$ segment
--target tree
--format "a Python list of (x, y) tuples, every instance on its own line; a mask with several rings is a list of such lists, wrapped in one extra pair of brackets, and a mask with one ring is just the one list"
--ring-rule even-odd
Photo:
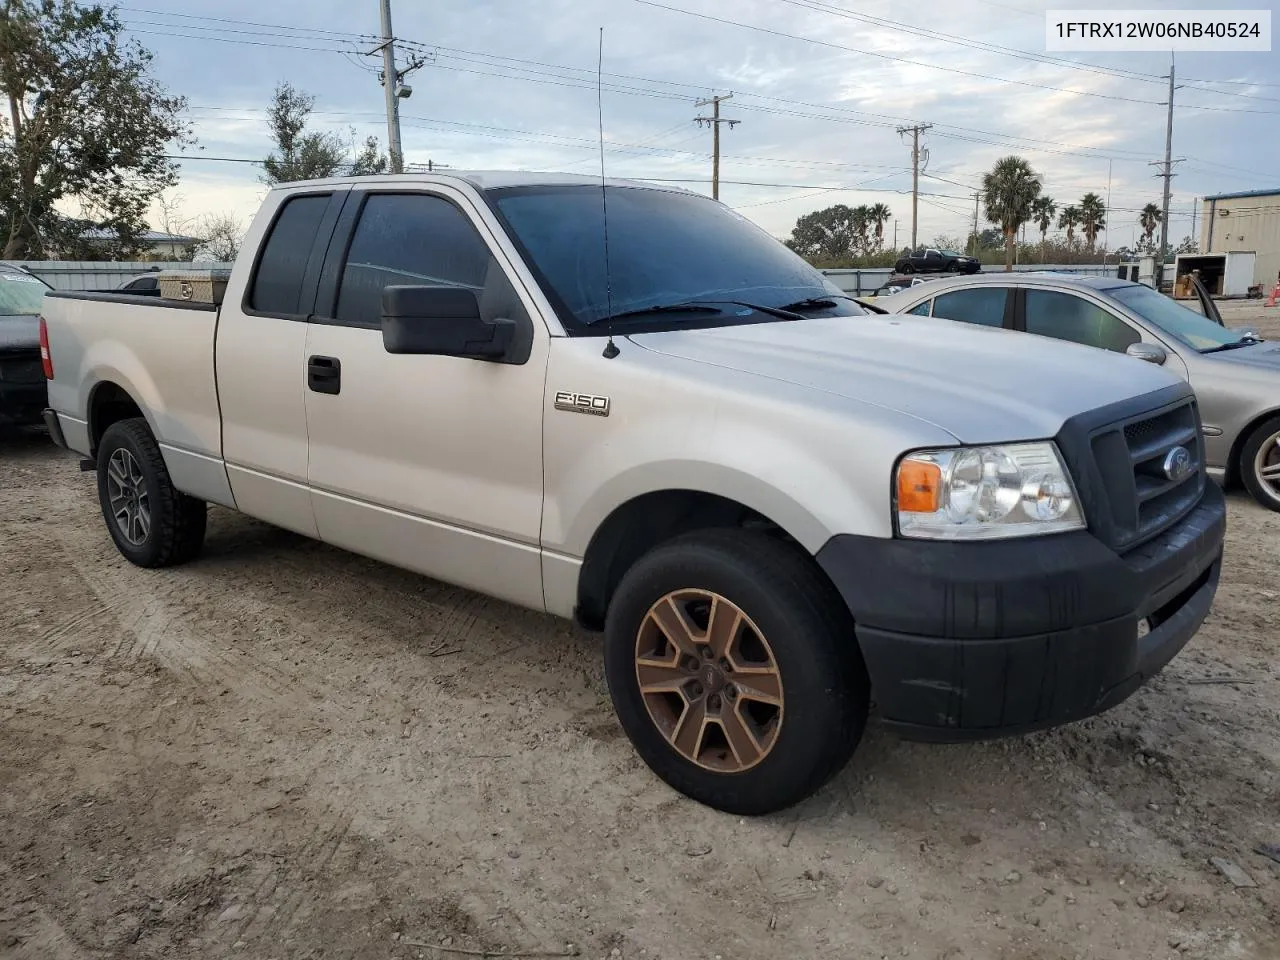
[(1047, 241), (1047, 233), (1053, 224), (1054, 217), (1057, 212), (1057, 206), (1054, 200), (1048, 195), (1037, 197), (1031, 206), (1032, 219), (1036, 224), (1041, 233), (1041, 259), (1044, 263), (1045, 246)]
[(1068, 247), (1074, 243), (1074, 234), (1075, 228), (1081, 223), (1081, 213), (1078, 207), (1072, 205), (1065, 208), (1061, 211), (1058, 221), (1058, 228), (1066, 230)]
[(1198, 241), (1189, 234), (1180, 242), (1174, 250), (1174, 254), (1184, 254), (1199, 253), (1199, 248)]
[(799, 218), (786, 245), (800, 255), (812, 261), (831, 263), (853, 256), (853, 247), (857, 233), (852, 210), (846, 205), (838, 204), (821, 210), (812, 212)]
[(869, 208), (867, 215), (869, 219), (874, 225), (875, 248), (876, 252), (882, 251), (884, 244), (884, 232), (886, 223), (893, 217), (890, 209), (885, 203), (876, 203)]
[(855, 255), (865, 255), (870, 252), (871, 247), (868, 237), (868, 231), (870, 227), (869, 207), (864, 204), (853, 208), (851, 212), (851, 217), (854, 234), (854, 239), (853, 243)]
[(1092, 252), (1095, 247), (1098, 234), (1105, 228), (1106, 207), (1101, 197), (1092, 192), (1087, 192), (1082, 198), (1079, 205), (1080, 222), (1084, 233), (1089, 250)]
[(346, 174), (358, 176), (387, 172), (388, 159), (379, 152), (377, 139), (369, 136), (359, 147), (355, 143), (354, 130), (350, 143), (331, 131), (307, 131), (307, 124), (315, 105), (315, 97), (297, 89), (287, 81), (277, 85), (268, 112), (268, 127), (276, 148), (264, 161), (264, 182), (272, 185), (303, 180), (328, 178)]
[(1161, 208), (1154, 203), (1147, 203), (1142, 210), (1138, 219), (1144, 234), (1144, 243), (1147, 248), (1153, 247), (1153, 235), (1164, 217)]
[(239, 217), (231, 213), (207, 214), (197, 219), (194, 231), (199, 240), (193, 259), (199, 261), (219, 263), (228, 263), (236, 260), (246, 229), (244, 223)]
[[(153, 55), (125, 35), (116, 9), (81, 5), (71, 0), (6, 0), (0, 12), (0, 96), (9, 108), (0, 123), (0, 216), (6, 229), (3, 259), (38, 259), (87, 248), (87, 231), (96, 227), (95, 247), (103, 249), (102, 230), (114, 255), (128, 255), (140, 249), (140, 234), (146, 229), (145, 214), (154, 196), (177, 182), (177, 167), (166, 156), (167, 144), (190, 142), (189, 128), (182, 117), (186, 99), (172, 96), (149, 74)], [(69, 202), (78, 205), (81, 215), (73, 218), (58, 210)]]
[(1041, 180), (1025, 159), (1015, 156), (1007, 156), (997, 161), (992, 170), (984, 175), (982, 183), (982, 197), (988, 221), (1000, 226), (1005, 240), (1006, 259), (1006, 271), (1012, 271), (1017, 231), (1031, 216), (1031, 205), (1041, 192)]

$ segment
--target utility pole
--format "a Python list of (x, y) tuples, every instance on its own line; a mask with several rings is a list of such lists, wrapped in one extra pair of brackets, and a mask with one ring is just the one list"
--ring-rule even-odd
[(1111, 211), (1112, 162), (1110, 158), (1108, 161), (1108, 173), (1106, 207), (1106, 221), (1104, 227), (1103, 260), (1105, 266), (1108, 247), (1109, 237), (1109, 224), (1112, 218)]
[(971, 245), (973, 249), (971, 255), (975, 257), (979, 255), (978, 220), (979, 222), (979, 204), (981, 195), (981, 191), (975, 191), (975, 207)]
[(1196, 226), (1198, 207), (1198, 197), (1193, 197), (1192, 204), (1192, 212), (1191, 237), (1196, 244), (1198, 249), (1199, 244), (1196, 232)]
[[(912, 228), (911, 251), (915, 250), (917, 246), (918, 222), (918, 197), (919, 175), (921, 163), (921, 152), (919, 142), (920, 134), (931, 128), (932, 124), (918, 124), (913, 126), (896, 128), (900, 135), (911, 133), (913, 137), (912, 157), (913, 171), (913, 185)], [(923, 159), (927, 163), (927, 150)]]
[(385, 105), (388, 133), (388, 150), (391, 172), (398, 174), (404, 172), (404, 167), (399, 110), (399, 101), (410, 97), (413, 91), (411, 86), (403, 82), (409, 73), (423, 66), (427, 62), (425, 57), (414, 57), (403, 70), (397, 70), (395, 55), (395, 41), (392, 25), (390, 0), (380, 0), (381, 24), (381, 43), (366, 55), (371, 56), (381, 56), (383, 63), (380, 80), (384, 88)]
[(714, 96), (697, 102), (694, 107), (712, 106), (712, 113), (710, 117), (700, 116), (695, 118), (695, 122), (701, 126), (705, 124), (711, 127), (713, 132), (713, 162), (712, 195), (714, 200), (719, 200), (720, 164), (720, 125), (726, 123), (732, 128), (742, 121), (721, 118), (720, 111), (721, 102), (732, 98), (732, 92), (725, 95)]
[(1175, 68), (1173, 56), (1171, 55), (1169, 82), (1165, 156), (1163, 164), (1164, 169), (1161, 175), (1164, 179), (1160, 246), (1156, 261), (1156, 287), (1158, 291), (1163, 284), (1165, 259), (1168, 246), (1168, 224), (1171, 194), (1172, 164), (1172, 142), (1175, 83)]
[(397, 71), (395, 61), (395, 44), (392, 26), (390, 0), (381, 0), (381, 19), (383, 67), (383, 79), (388, 129), (388, 147), (390, 159), (391, 172), (395, 174), (403, 173), (403, 155), (402, 151), (399, 110), (399, 96), (400, 76)]

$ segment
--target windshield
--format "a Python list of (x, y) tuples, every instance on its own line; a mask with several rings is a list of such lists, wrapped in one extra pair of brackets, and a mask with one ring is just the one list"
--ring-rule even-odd
[(36, 315), (40, 313), (46, 286), (42, 281), (35, 277), (16, 274), (0, 273), (0, 316)]
[[(605, 270), (601, 187), (585, 185), (499, 189), (489, 192), (498, 212), (570, 333), (602, 333), (599, 322), (626, 313), (625, 324), (673, 328), (796, 319), (763, 313), (752, 306), (798, 311), (807, 316), (860, 315), (866, 312), (812, 266), (739, 214), (705, 197), (656, 189), (610, 186), (607, 191), (609, 262), (608, 285)], [(690, 303), (722, 305), (723, 309), (686, 309)]]
[(1108, 291), (1115, 299), (1158, 328), (1183, 344), (1202, 352), (1242, 341), (1241, 335), (1215, 323), (1200, 314), (1180, 305), (1174, 300), (1143, 284)]
[(941, 252), (943, 256), (950, 257), (959, 257), (964, 256), (956, 251), (950, 250), (943, 250)]

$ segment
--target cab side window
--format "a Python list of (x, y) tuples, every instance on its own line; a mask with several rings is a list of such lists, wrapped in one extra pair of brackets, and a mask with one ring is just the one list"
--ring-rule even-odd
[(259, 313), (282, 317), (295, 317), (305, 313), (302, 304), (305, 271), (323, 219), (330, 202), (330, 194), (297, 196), (286, 201), (272, 226), (258, 263), (249, 298), (249, 309)]
[(979, 325), (997, 327), (1003, 327), (1009, 290), (997, 287), (984, 287), (956, 291), (938, 296), (934, 300), (933, 316)]
[(475, 292), (483, 319), (528, 319), (523, 306), (500, 264), (466, 215), (446, 199), (425, 194), (372, 194), (366, 200), (350, 245), (340, 284), (335, 317), (340, 324), (370, 328), (381, 327), (382, 291), (389, 285), (425, 285), (459, 287)]
[(923, 316), (930, 316), (930, 308), (933, 302), (932, 300), (927, 300), (906, 312), (910, 315)]
[(1076, 295), (1054, 291), (1028, 289), (1026, 293), (1025, 326), (1027, 332), (1122, 353), (1132, 344), (1140, 341), (1141, 337), (1136, 330), (1110, 312)]

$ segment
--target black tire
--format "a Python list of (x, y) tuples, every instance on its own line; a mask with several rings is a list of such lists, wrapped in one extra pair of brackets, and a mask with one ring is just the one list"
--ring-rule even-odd
[[(646, 765), (674, 789), (708, 806), (737, 815), (759, 815), (781, 810), (808, 797), (845, 765), (861, 738), (868, 714), (870, 684), (854, 635), (853, 622), (841, 598), (810, 557), (796, 547), (760, 533), (729, 529), (696, 532), (659, 546), (640, 559), (624, 576), (608, 608), (605, 632), (605, 667), (610, 693), (623, 728)], [(651, 609), (671, 592), (691, 589), (713, 592), (740, 609), (768, 640), (783, 695), (771, 747), (753, 767), (723, 773), (694, 762), (676, 749), (655, 722), (640, 691), (636, 660), (639, 633)]]
[[(144, 419), (134, 418), (113, 423), (104, 433), (96, 454), (99, 498), (107, 528), (120, 553), (133, 564), (147, 569), (178, 565), (194, 559), (200, 552), (206, 532), (207, 506), (203, 501), (185, 495), (174, 488), (158, 445)], [(120, 493), (119, 484), (113, 487), (112, 464), (117, 452), (122, 452), (120, 459), (137, 466), (140, 477), (140, 487), (149, 519), (145, 533), (138, 529), (140, 542), (132, 542), (112, 506), (112, 492)]]
[(970, 275), (977, 274), (981, 269), (981, 264), (969, 264), (965, 270), (966, 274)]
[(1258, 425), (1248, 436), (1241, 448), (1238, 463), (1239, 474), (1246, 488), (1258, 503), (1274, 511), (1280, 512), (1280, 481), (1274, 481), (1274, 485), (1270, 484), (1259, 475), (1258, 466), (1259, 454), (1265, 443), (1270, 448), (1268, 459), (1273, 466), (1280, 461), (1280, 456), (1272, 442), (1280, 433), (1280, 415), (1269, 419)]
[(915, 271), (914, 266), (908, 262), (904, 262), (897, 268), (896, 272), (902, 275), (912, 275)]
[(952, 273), (957, 273), (961, 269), (957, 261), (949, 261), (945, 268), (945, 272)]

